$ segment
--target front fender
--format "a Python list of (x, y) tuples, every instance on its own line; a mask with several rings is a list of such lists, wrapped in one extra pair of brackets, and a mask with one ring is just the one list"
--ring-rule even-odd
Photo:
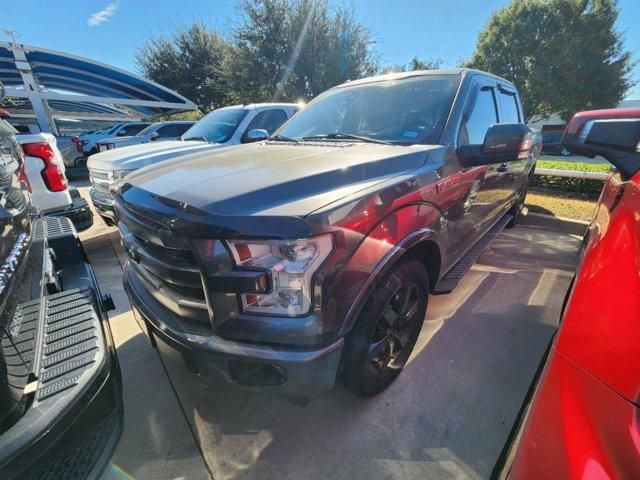
[(375, 287), (376, 281), (383, 277), (397, 260), (411, 248), (425, 241), (430, 241), (437, 245), (440, 254), (442, 254), (440, 231), (441, 213), (435, 206), (425, 203), (407, 205), (391, 212), (381, 220), (365, 235), (344, 267), (340, 276), (333, 284), (328, 296), (333, 304), (328, 306), (330, 310), (335, 310), (337, 318), (343, 318), (338, 332), (342, 336), (350, 330), (369, 296)]

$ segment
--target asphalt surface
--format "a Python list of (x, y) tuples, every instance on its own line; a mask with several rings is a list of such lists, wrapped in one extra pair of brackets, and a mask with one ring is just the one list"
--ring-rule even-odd
[(488, 478), (501, 452), (544, 351), (558, 323), (562, 303), (576, 266), (581, 240), (575, 236), (520, 225), (499, 235), (451, 295), (431, 297), (424, 326), (413, 355), (399, 379), (386, 391), (373, 399), (359, 399), (339, 385), (307, 407), (297, 406), (275, 397), (219, 384), (210, 384), (186, 370), (178, 356), (166, 346), (153, 351), (137, 324), (121, 284), (121, 266), (124, 260), (116, 228), (107, 228), (97, 215), (94, 227), (81, 235), (103, 291), (111, 293), (118, 308), (110, 317), (123, 374), (126, 428), (103, 480), (128, 478), (149, 479), (361, 479)]

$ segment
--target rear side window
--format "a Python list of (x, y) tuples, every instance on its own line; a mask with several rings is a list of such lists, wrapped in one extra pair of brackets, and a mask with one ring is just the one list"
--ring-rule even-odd
[(499, 96), (501, 105), (502, 113), (502, 119), (501, 123), (520, 123), (521, 121), (516, 96), (515, 94), (508, 93), (501, 90)]
[(283, 109), (272, 109), (270, 110), (266, 110), (258, 113), (250, 123), (245, 131), (245, 134), (250, 131), (256, 129), (262, 129), (267, 131), (270, 135), (287, 120), (287, 116)]
[(160, 138), (175, 138), (180, 136), (188, 130), (193, 124), (169, 124), (165, 125), (158, 129), (158, 133)]
[(466, 120), (462, 123), (459, 135), (459, 145), (479, 145), (483, 144), (489, 126), (498, 122), (497, 112), (494, 92), (494, 88), (484, 87), (479, 91), (472, 109)]
[(122, 129), (127, 133), (125, 134), (131, 136), (135, 135), (148, 126), (148, 124), (131, 124), (133, 125), (128, 125)]

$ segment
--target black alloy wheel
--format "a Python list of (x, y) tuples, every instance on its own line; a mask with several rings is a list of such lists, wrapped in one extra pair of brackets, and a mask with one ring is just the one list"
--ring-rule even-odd
[(366, 397), (375, 395), (386, 389), (399, 375), (409, 358), (417, 340), (424, 321), (429, 296), (429, 282), (425, 267), (419, 259), (408, 256), (399, 260), (384, 277), (379, 280), (358, 317), (352, 329), (346, 337), (341, 361), (340, 374), (343, 384), (359, 396)]

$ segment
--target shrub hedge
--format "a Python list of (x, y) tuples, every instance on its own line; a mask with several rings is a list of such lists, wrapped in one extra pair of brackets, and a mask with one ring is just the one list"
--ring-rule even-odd
[[(541, 190), (557, 191), (564, 192), (575, 193), (588, 198), (598, 198), (602, 189), (604, 181), (599, 180), (541, 175), (534, 175), (533, 181), (531, 187)], [(567, 170), (578, 171), (601, 172), (605, 173), (610, 171), (611, 166), (608, 164), (594, 164), (578, 162), (548, 161), (538, 161), (535, 168), (541, 168)]]

